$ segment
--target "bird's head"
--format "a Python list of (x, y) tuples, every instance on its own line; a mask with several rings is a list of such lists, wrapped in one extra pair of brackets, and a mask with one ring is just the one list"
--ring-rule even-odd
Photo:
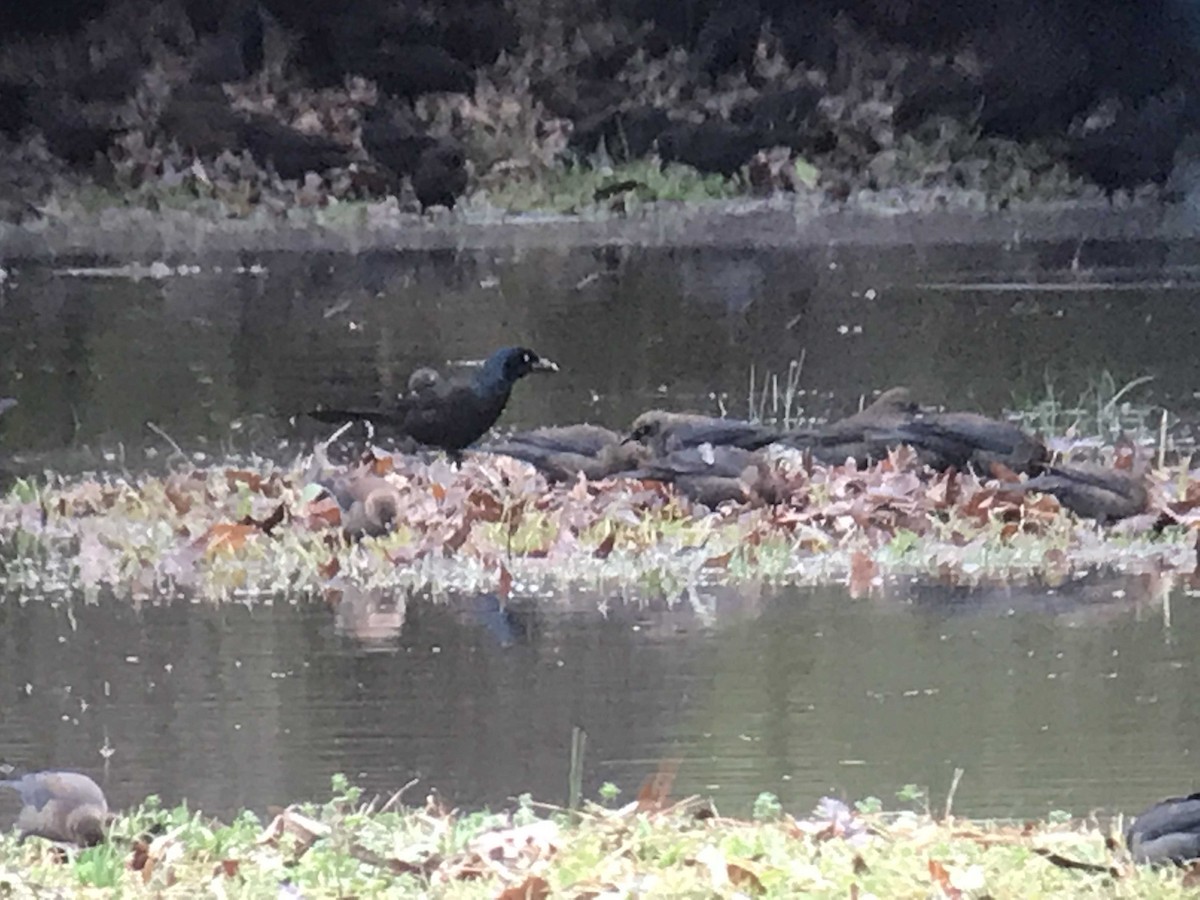
[(428, 367), (419, 367), (412, 372), (407, 383), (407, 389), (410, 394), (423, 394), (438, 386), (441, 381), (441, 376), (436, 370)]
[(67, 836), (77, 845), (83, 847), (92, 847), (105, 842), (107, 829), (114, 817), (106, 810), (94, 804), (85, 804), (72, 810), (67, 818), (66, 825)]
[(881, 394), (867, 407), (872, 410), (894, 412), (915, 413), (920, 411), (920, 406), (914, 401), (910, 388), (899, 386), (888, 389)]
[(622, 444), (632, 444), (636, 443), (648, 445), (656, 438), (661, 435), (666, 425), (664, 415), (659, 410), (649, 410), (636, 417), (631, 424), (629, 431), (622, 440)]
[(510, 386), (523, 377), (532, 373), (546, 373), (559, 371), (558, 365), (551, 361), (541, 357), (533, 350), (523, 347), (511, 347), (499, 350), (488, 359), (483, 368), (483, 375), (486, 380), (494, 383), (498, 382)]

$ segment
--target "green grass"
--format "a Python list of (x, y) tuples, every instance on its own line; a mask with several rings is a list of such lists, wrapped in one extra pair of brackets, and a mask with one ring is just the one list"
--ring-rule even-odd
[(485, 194), (489, 204), (511, 211), (522, 212), (535, 210), (568, 213), (610, 208), (613, 198), (597, 200), (597, 192), (622, 182), (635, 182), (637, 186), (618, 195), (628, 211), (642, 203), (658, 201), (696, 202), (736, 197), (746, 192), (737, 181), (717, 175), (705, 175), (687, 166), (672, 164), (660, 168), (655, 160), (644, 159), (613, 167), (575, 163), (530, 174), (515, 174), (486, 187)]
[(1143, 389), (1153, 381), (1153, 376), (1145, 375), (1124, 380), (1105, 370), (1088, 378), (1083, 389), (1071, 398), (1047, 376), (1042, 396), (1016, 397), (1014, 419), (1024, 428), (1046, 436), (1064, 436), (1110, 443), (1122, 437), (1137, 439), (1157, 439), (1164, 410), (1147, 402), (1138, 402), (1145, 394)]
[[(866, 798), (838, 830), (805, 809), (789, 809), (767, 792), (737, 818), (695, 797), (671, 803), (663, 791), (641, 791), (641, 799), (621, 808), (584, 801), (575, 813), (521, 799), (512, 812), (450, 812), (433, 802), (420, 809), (398, 806), (395, 798), (366, 798), (337, 775), (328, 800), (294, 805), (278, 817), (243, 812), (224, 824), (184, 805), (164, 810), (155, 797), (117, 818), (108, 845), (72, 853), (67, 861), (37, 838), (18, 845), (13, 833), (0, 838), (0, 889), (12, 896), (147, 897), (220, 896), (278, 898), (293, 890), (305, 898), (422, 896), (436, 898), (635, 896), (644, 898), (934, 896), (1169, 898), (1190, 895), (1186, 872), (1133, 867), (1123, 851), (1104, 845), (1110, 829), (1060, 814), (1051, 821), (1012, 824), (932, 817), (925, 811), (883, 812), (876, 798)], [(922, 807), (923, 791), (910, 786), (901, 791), (910, 803)], [(1046, 857), (1049, 852), (1085, 868), (1069, 868)], [(603, 798), (610, 805), (617, 793), (610, 787)]]

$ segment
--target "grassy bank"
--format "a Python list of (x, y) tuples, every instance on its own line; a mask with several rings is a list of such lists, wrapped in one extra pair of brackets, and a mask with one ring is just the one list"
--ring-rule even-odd
[(247, 811), (227, 825), (182, 807), (165, 811), (154, 801), (117, 819), (110, 845), (88, 849), (64, 862), (59, 852), (34, 839), (19, 847), (11, 835), (0, 842), (0, 883), (11, 895), (120, 896), (336, 897), (411, 896), (458, 898), (743, 897), (1078, 897), (1163, 898), (1189, 895), (1197, 875), (1176, 869), (1156, 870), (1132, 866), (1106, 826), (1069, 819), (1015, 824), (988, 823), (916, 813), (884, 813), (824, 799), (812, 814), (787, 815), (770, 795), (760, 796), (752, 818), (732, 818), (699, 799), (668, 801), (669, 778), (661, 774), (645, 783), (636, 800), (622, 807), (586, 803), (574, 813), (521, 799), (511, 813), (449, 811), (432, 795), (421, 808), (406, 808), (396, 797), (367, 800), (337, 777), (329, 802), (296, 805), (260, 820)]

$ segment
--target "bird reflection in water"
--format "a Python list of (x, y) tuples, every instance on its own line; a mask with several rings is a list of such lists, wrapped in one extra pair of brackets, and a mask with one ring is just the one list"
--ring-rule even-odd
[(373, 589), (366, 589), (347, 585), (339, 589), (330, 589), (326, 594), (326, 599), (335, 610), (334, 627), (337, 634), (354, 640), (366, 650), (375, 651), (391, 651), (397, 648), (406, 617), (407, 596), (402, 593)]
[(464, 605), (466, 613), (470, 620), (482, 626), (485, 632), (502, 647), (510, 647), (529, 638), (530, 622), (524, 620), (523, 615), (504, 604), (496, 593), (486, 592), (466, 599)]

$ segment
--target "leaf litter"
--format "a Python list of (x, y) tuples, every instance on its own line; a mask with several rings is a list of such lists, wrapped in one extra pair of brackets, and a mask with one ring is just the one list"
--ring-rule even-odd
[(797, 583), (844, 582), (855, 597), (877, 590), (889, 576), (918, 576), (958, 585), (1036, 580), (1052, 584), (1101, 567), (1129, 571), (1194, 570), (1200, 521), (1200, 474), (1183, 467), (1151, 475), (1156, 510), (1106, 530), (1064, 511), (1051, 495), (1005, 491), (1000, 482), (965, 473), (923, 471), (912, 451), (902, 447), (873, 467), (819, 466), (793, 452), (771, 460), (784, 502), (727, 503), (714, 510), (692, 502), (661, 483), (618, 478), (550, 485), (534, 468), (503, 456), (471, 455), (460, 469), (446, 461), (370, 450), (348, 476), (382, 479), (398, 508), (387, 533), (358, 540), (344, 534), (348, 514), (315, 480), (310, 460), (285, 466), (264, 459), (236, 466), (189, 467), (166, 475), (49, 476), (44, 484), (18, 483), (0, 505), (0, 582), (12, 593), (114, 589), (140, 594), (182, 592), (214, 599), (325, 591), (346, 587), (433, 590), (494, 590), (504, 596), (567, 583), (676, 591), (699, 584), (757, 579)]
[[(253, 896), (322, 897), (415, 896), (507, 900), (702, 897), (1007, 897), (1030, 896), (1183, 897), (1195, 887), (1196, 868), (1158, 870), (1134, 866), (1116, 837), (1120, 821), (1098, 824), (1094, 817), (1061, 822), (979, 821), (914, 812), (868, 812), (827, 796), (807, 815), (782, 811), (754, 820), (721, 814), (710, 801), (692, 797), (669, 799), (671, 763), (644, 784), (637, 800), (618, 808), (587, 802), (573, 811), (520, 798), (510, 811), (470, 813), (448, 808), (434, 791), (421, 806), (404, 807), (397, 801), (404, 788), (383, 804), (350, 787), (324, 804), (296, 804), (272, 812), (265, 825), (247, 812), (226, 825), (186, 809), (138, 808), (116, 819), (108, 846), (83, 851), (81, 855), (110, 854), (105, 887), (124, 896)], [(0, 837), (0, 860), (42, 891), (81, 886), (80, 875), (51, 848)]]

